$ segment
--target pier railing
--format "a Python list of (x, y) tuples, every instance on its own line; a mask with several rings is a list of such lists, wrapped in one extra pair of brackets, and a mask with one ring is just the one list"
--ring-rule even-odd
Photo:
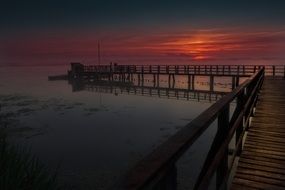
[[(235, 158), (241, 154), (244, 134), (250, 123), (250, 119), (253, 115), (259, 92), (263, 82), (265, 73), (265, 68), (261, 68), (243, 83), (236, 88), (230, 93), (223, 97), (201, 114), (195, 119), (162, 144), (136, 165), (133, 169), (129, 171), (123, 183), (122, 188), (130, 190), (147, 189), (161, 189), (174, 190), (177, 186), (177, 178), (176, 163), (180, 158), (216, 119), (217, 121), (217, 132), (198, 178), (195, 184), (194, 189), (202, 190), (207, 189), (215, 173), (216, 175), (216, 189), (226, 189), (228, 180)], [(229, 145), (235, 134), (235, 150), (229, 151)], [(232, 115), (230, 113), (230, 104), (236, 100), (236, 107)]]
[(281, 76), (285, 77), (285, 65), (99, 65), (90, 65), (88, 66), (84, 66), (84, 72), (103, 73), (109, 73), (120, 74), (124, 73), (129, 74), (127, 73), (136, 74), (166, 74), (187, 75), (226, 75), (249, 76), (255, 73), (255, 72), (263, 67), (265, 68), (265, 75), (272, 76)]

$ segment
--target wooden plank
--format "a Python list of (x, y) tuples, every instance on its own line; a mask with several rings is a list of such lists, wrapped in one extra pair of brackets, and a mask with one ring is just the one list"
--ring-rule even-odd
[(250, 129), (254, 129), (258, 130), (258, 129), (262, 130), (263, 129), (267, 131), (270, 131), (275, 132), (273, 131), (282, 132), (280, 133), (284, 132), (284, 126), (282, 124), (274, 123), (257, 123), (254, 121), (253, 121), (250, 127)]
[[(281, 113), (280, 112), (279, 108), (278, 110), (275, 110), (275, 109), (270, 112), (267, 112), (266, 109), (262, 109), (261, 105), (260, 107), (259, 105), (258, 110), (256, 110), (256, 114), (257, 113), (260, 115), (261, 114), (275, 116), (276, 114), (281, 115), (285, 115), (285, 114)], [(283, 109), (285, 109), (284, 107)]]
[[(264, 107), (267, 106), (278, 105), (280, 103), (284, 103), (284, 100), (276, 99), (277, 98), (281, 98), (283, 95), (279, 96), (275, 96), (270, 98), (273, 100), (268, 100), (269, 97), (260, 97), (259, 100), (263, 102), (262, 103)], [(284, 108), (284, 106), (279, 106), (282, 108)]]
[[(258, 123), (254, 122), (253, 125), (255, 125), (260, 129), (266, 129), (268, 131), (274, 131), (278, 130), (280, 132), (284, 132), (284, 127), (283, 129), (284, 124), (272, 122), (271, 124), (270, 122), (264, 123)], [(261, 125), (263, 126), (258, 126)]]
[[(255, 163), (244, 162), (244, 160), (241, 160), (239, 164), (239, 168), (247, 169), (250, 170), (254, 170), (266, 172), (274, 174), (280, 174), (284, 176), (285, 174), (285, 170), (281, 168), (270, 167), (265, 165), (259, 165)], [(280, 179), (279, 177), (278, 179)]]
[(231, 187), (232, 190), (258, 190), (258, 188), (251, 187), (247, 186), (234, 183), (233, 183)]
[(234, 177), (231, 189), (248, 189), (252, 188), (261, 189), (285, 189), (285, 110), (285, 80), (276, 80), (265, 78), (260, 97), (258, 99), (257, 108), (246, 138), (244, 148), (239, 161), (236, 173)]
[(282, 145), (278, 145), (271, 143), (272, 144), (268, 143), (260, 142), (247, 140), (245, 143), (245, 145), (253, 145), (259, 147), (271, 148), (271, 147), (277, 150), (278, 149), (281, 151), (285, 151), (285, 147)]
[(257, 156), (261, 156), (271, 158), (280, 160), (284, 160), (285, 162), (285, 158), (284, 153), (282, 153), (274, 151), (262, 150), (256, 149), (252, 149), (246, 148), (248, 149), (244, 150), (245, 154), (247, 151), (247, 153), (254, 154)]
[[(273, 119), (269, 120), (261, 119), (259, 117), (257, 121), (257, 118), (255, 118), (254, 121), (254, 123), (259, 123), (264, 124), (262, 123), (268, 124), (272, 124), (269, 122), (275, 121)], [(285, 121), (281, 120), (280, 119), (279, 124), (282, 124), (283, 127), (285, 125), (283, 125)], [(276, 105), (275, 107), (268, 109), (268, 110), (272, 109), (276, 109)], [(278, 124), (278, 121), (273, 122), (277, 124)]]
[(284, 136), (276, 134), (277, 135), (272, 135), (272, 133), (270, 134), (265, 132), (264, 134), (263, 134), (259, 132), (259, 133), (255, 131), (250, 131), (251, 133), (247, 136), (252, 137), (254, 137), (261, 138), (265, 140), (267, 139), (268, 140), (280, 142), (284, 143), (285, 141)]
[(264, 180), (260, 179), (256, 179), (256, 181), (254, 181), (247, 179), (236, 177), (233, 182), (233, 184), (235, 184), (245, 187), (242, 189), (247, 190), (247, 187), (252, 188), (262, 189), (275, 190), (284, 190), (284, 187), (282, 187), (275, 185), (269, 184), (262, 181)]
[(258, 182), (260, 182), (274, 186), (278, 186), (284, 190), (285, 186), (285, 185), (284, 181), (279, 180), (270, 178), (265, 176), (253, 175), (252, 173), (248, 172), (249, 173), (245, 172), (244, 173), (240, 172), (242, 173), (237, 172), (236, 175), (237, 178), (244, 179), (251, 181), (251, 183)]
[[(282, 119), (282, 116), (284, 115), (280, 115), (280, 117), (276, 117), (279, 115), (275, 114), (277, 115), (273, 116), (272, 117), (263, 115), (264, 116), (258, 116), (256, 113), (255, 120), (253, 121), (261, 123), (262, 122), (267, 123), (269, 121), (273, 121), (278, 123), (278, 122), (283, 123), (285, 122), (283, 117)], [(274, 106), (276, 110), (276, 108), (278, 106)]]
[(249, 179), (253, 181), (258, 181), (255, 179), (263, 180), (263, 182), (265, 182), (269, 184), (281, 186), (284, 188), (285, 188), (285, 176), (283, 175), (270, 172), (261, 171), (252, 169), (247, 169), (240, 167), (239, 167), (237, 171), (236, 176), (240, 178)]
[(263, 134), (273, 137), (277, 136), (275, 137), (285, 138), (285, 130), (282, 130), (282, 128), (279, 132), (271, 131), (267, 130), (263, 128), (249, 128), (249, 131), (253, 132), (257, 134)]
[(272, 112), (273, 113), (277, 114), (281, 112), (281, 111), (285, 109), (285, 107), (279, 107), (279, 109), (277, 110), (274, 109), (277, 108), (273, 105), (267, 105), (269, 106), (262, 105), (264, 106), (260, 106), (258, 107), (258, 111), (262, 112), (260, 111), (265, 112), (267, 110), (269, 109), (267, 108), (271, 108)]
[(285, 124), (285, 122), (281, 115), (280, 117), (275, 117), (277, 116), (272, 117), (268, 116), (263, 116), (259, 117), (261, 116), (256, 116), (256, 120), (258, 120), (258, 122), (267, 123), (273, 122), (276, 123)]
[(258, 158), (255, 154), (251, 154), (247, 152), (244, 152), (242, 155), (241, 159), (244, 158), (248, 158), (253, 160), (257, 160), (269, 162), (277, 164), (281, 164), (285, 165), (285, 161), (283, 160), (281, 160), (273, 158), (266, 156), (268, 157), (264, 156), (259, 156)]
[(252, 144), (248, 142), (245, 143), (245, 148), (246, 150), (251, 149), (263, 150), (268, 151), (273, 151), (278, 152), (285, 153), (285, 148), (278, 148), (270, 146), (264, 145), (266, 146), (260, 145), (258, 145)]
[(279, 132), (274, 131), (270, 131), (272, 130), (267, 128), (267, 131), (265, 128), (259, 127), (261, 128), (249, 128), (249, 132), (250, 131), (256, 134), (262, 135), (266, 135), (272, 137), (277, 137), (284, 138), (285, 136), (285, 131), (281, 128), (280, 127)]
[[(276, 112), (272, 114), (270, 111), (270, 113), (262, 112), (259, 113), (257, 112), (258, 113), (255, 118), (257, 119), (255, 120), (260, 120), (258, 119), (263, 118), (271, 117), (271, 118), (279, 120), (284, 121), (284, 118), (281, 116), (285, 116), (285, 113), (280, 113), (280, 109), (279, 108), (277, 114)], [(284, 107), (283, 111), (285, 109)]]
[(257, 134), (251, 133), (250, 134), (249, 132), (248, 137), (253, 138), (261, 139), (261, 140), (273, 142), (280, 143), (285, 143), (285, 139), (274, 137), (274, 138), (263, 135), (265, 136), (262, 136)]
[(240, 159), (239, 164), (243, 163), (252, 164), (256, 166), (263, 166), (273, 168), (285, 170), (285, 166), (283, 162), (277, 161), (279, 163), (276, 163), (269, 159), (267, 160), (261, 157), (260, 159), (256, 159), (249, 157), (244, 156), (242, 157), (244, 158)]

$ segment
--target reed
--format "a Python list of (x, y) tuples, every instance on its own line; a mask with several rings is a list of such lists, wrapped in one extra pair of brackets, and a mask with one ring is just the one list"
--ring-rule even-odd
[(16, 147), (18, 146), (9, 145), (6, 140), (6, 136), (4, 130), (0, 128), (0, 190), (14, 190), (18, 189), (25, 190), (56, 190), (60, 189), (57, 180), (57, 171), (53, 173), (46, 168), (39, 160), (39, 159), (32, 155), (30, 151), (24, 148)]

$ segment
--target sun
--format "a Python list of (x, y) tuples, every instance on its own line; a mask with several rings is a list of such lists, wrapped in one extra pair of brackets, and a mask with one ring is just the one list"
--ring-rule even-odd
[(196, 61), (202, 60), (206, 60), (211, 58), (211, 56), (203, 55), (198, 55), (191, 58), (194, 60), (198, 60)]

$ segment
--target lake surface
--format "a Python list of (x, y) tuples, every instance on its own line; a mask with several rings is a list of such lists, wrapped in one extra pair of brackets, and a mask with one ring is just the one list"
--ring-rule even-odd
[[(1, 114), (4, 118), (9, 132), (9, 142), (30, 149), (33, 154), (39, 158), (42, 163), (54, 171), (59, 165), (59, 180), (65, 189), (104, 189), (113, 188), (127, 170), (131, 168), (142, 158), (209, 107), (215, 101), (182, 100), (162, 98), (155, 96), (144, 96), (125, 93), (120, 88), (112, 93), (100, 90), (96, 92), (85, 89), (74, 91), (71, 85), (66, 81), (47, 81), (49, 75), (63, 74), (67, 72), (69, 66), (53, 66), (27, 67), (0, 67), (0, 94)], [(188, 188), (192, 186), (215, 134), (215, 122), (194, 144), (178, 163), (178, 183), (180, 189)], [(215, 79), (215, 90), (229, 92), (231, 87), (231, 78), (226, 78)], [(205, 90), (209, 89), (209, 82), (207, 77), (198, 77), (195, 82), (195, 89)], [(181, 87), (188, 85), (182, 77), (177, 79), (176, 86)], [(146, 83), (152, 79), (146, 77)], [(162, 86), (165, 79), (161, 78)]]

